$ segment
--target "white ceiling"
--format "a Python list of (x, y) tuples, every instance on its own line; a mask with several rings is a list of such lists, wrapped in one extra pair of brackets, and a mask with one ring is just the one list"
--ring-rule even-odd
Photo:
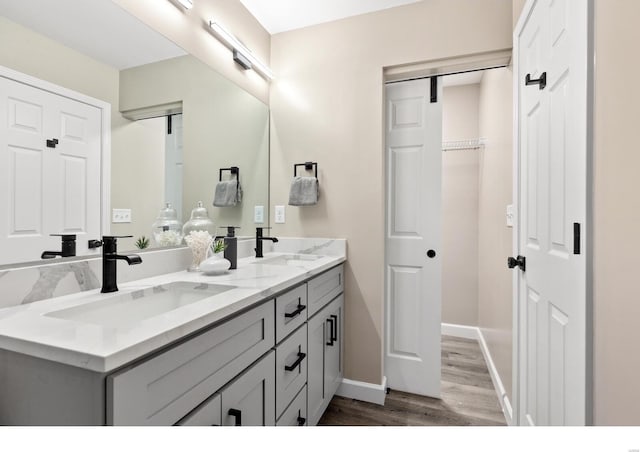
[[(109, 0), (0, 0), (0, 14), (12, 21), (34, 30), (77, 51), (118, 69), (123, 69), (187, 54), (183, 49), (150, 28)], [(10, 45), (8, 42), (1, 45)]]
[(240, 0), (244, 5), (269, 33), (273, 34), (349, 17), (417, 2), (423, 0)]

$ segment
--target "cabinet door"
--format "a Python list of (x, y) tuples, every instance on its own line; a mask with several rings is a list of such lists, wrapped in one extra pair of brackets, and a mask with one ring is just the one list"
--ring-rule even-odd
[(233, 381), (221, 391), (222, 419), (222, 425), (227, 426), (275, 426), (275, 351), (271, 352)]
[(303, 387), (281, 416), (277, 422), (276, 426), (285, 426), (289, 427), (300, 426), (307, 426), (307, 408), (306, 387)]
[(276, 417), (279, 417), (299, 392), (305, 384), (307, 380), (307, 326), (303, 325), (287, 339), (277, 346), (276, 351)]
[(309, 320), (308, 325), (308, 348), (307, 367), (308, 371), (307, 392), (308, 421), (309, 425), (316, 425), (322, 414), (324, 399), (324, 358), (326, 330), (326, 319), (321, 312)]
[(324, 372), (325, 398), (331, 399), (336, 392), (341, 382), (343, 373), (342, 368), (343, 342), (343, 315), (344, 299), (342, 294), (328, 306), (324, 315), (328, 324), (327, 332), (328, 336), (325, 342), (324, 363)]
[(343, 345), (343, 315), (344, 299), (342, 294), (309, 320), (308, 325), (308, 419), (309, 425), (316, 425), (339, 386), (343, 375), (342, 367)]
[(216, 394), (208, 399), (177, 423), (180, 426), (219, 426), (221, 423), (221, 398), (220, 394)]

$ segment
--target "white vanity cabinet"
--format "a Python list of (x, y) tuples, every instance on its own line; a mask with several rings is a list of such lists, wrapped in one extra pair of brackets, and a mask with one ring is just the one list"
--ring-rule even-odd
[(341, 382), (343, 365), (343, 264), (324, 272), (213, 324), (203, 330), (108, 373), (102, 373), (0, 349), (0, 425), (72, 425), (285, 426), (316, 425)]
[(343, 375), (343, 324), (344, 298), (341, 294), (309, 320), (308, 327), (308, 395), (308, 425), (316, 425), (339, 386)]

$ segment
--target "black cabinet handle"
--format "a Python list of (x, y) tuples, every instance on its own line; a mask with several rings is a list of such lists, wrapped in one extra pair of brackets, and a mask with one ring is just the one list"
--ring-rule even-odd
[(306, 418), (299, 416), (297, 418), (297, 422), (298, 426), (304, 426), (306, 422)]
[(300, 314), (301, 313), (306, 309), (306, 306), (301, 304), (301, 301), (299, 297), (297, 308), (293, 312), (284, 314), (285, 318), (293, 318)]
[(288, 371), (292, 371), (296, 369), (299, 366), (306, 356), (306, 354), (302, 352), (298, 352), (298, 357), (294, 363), (292, 365), (288, 366), (285, 365), (285, 370)]
[(326, 343), (326, 345), (331, 346), (333, 346), (335, 341), (333, 332), (335, 323), (334, 316), (332, 316), (332, 318), (327, 319), (327, 322), (330, 322), (330, 335), (329, 342)]
[(332, 323), (331, 340), (335, 342), (336, 341), (338, 341), (338, 319), (337, 315), (331, 315), (331, 317), (334, 321)]
[(233, 408), (228, 410), (228, 415), (236, 417), (235, 418), (235, 426), (241, 426), (242, 424), (242, 415), (241, 410), (235, 409), (234, 410)]

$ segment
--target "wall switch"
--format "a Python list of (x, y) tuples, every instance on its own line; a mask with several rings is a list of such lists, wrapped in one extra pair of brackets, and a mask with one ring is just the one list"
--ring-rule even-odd
[(507, 227), (513, 227), (514, 223), (514, 217), (513, 204), (511, 204), (506, 206), (506, 223)]
[(285, 223), (285, 206), (283, 205), (276, 205), (275, 208), (275, 223)]
[(264, 223), (264, 206), (260, 206), (256, 205), (255, 207), (254, 205), (254, 223), (256, 224), (260, 224)]
[(112, 212), (112, 223), (131, 223), (132, 220), (131, 209), (113, 209)]

